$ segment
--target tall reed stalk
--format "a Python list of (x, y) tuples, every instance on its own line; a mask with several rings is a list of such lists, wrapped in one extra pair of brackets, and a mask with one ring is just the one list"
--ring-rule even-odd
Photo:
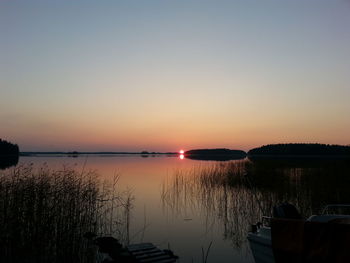
[[(52, 170), (45, 166), (36, 169), (31, 165), (22, 165), (0, 175), (0, 262), (92, 262), (93, 258), (87, 254), (87, 240), (83, 237), (85, 233), (90, 232), (101, 234), (119, 233), (121, 238), (124, 232), (122, 228), (126, 225), (125, 218), (121, 217), (125, 209), (130, 210), (130, 206), (124, 207), (125, 195), (116, 192), (116, 180), (112, 187), (102, 183), (95, 172), (89, 171), (79, 172), (66, 166), (59, 170)], [(128, 193), (127, 200), (132, 199)]]
[(196, 166), (189, 170), (177, 170), (173, 173), (172, 177), (163, 183), (161, 197), (164, 209), (176, 216), (185, 216), (190, 209), (203, 218), (208, 230), (217, 225), (223, 228), (223, 237), (232, 241), (234, 247), (241, 247), (246, 240), (246, 236), (251, 224), (261, 220), (262, 215), (271, 216), (274, 206), (282, 202), (289, 202), (296, 206), (305, 217), (320, 212), (324, 204), (331, 203), (347, 203), (350, 199), (350, 194), (348, 190), (350, 185), (350, 164), (345, 160), (310, 160), (261, 160), (252, 162), (248, 160), (225, 162), (220, 162)]

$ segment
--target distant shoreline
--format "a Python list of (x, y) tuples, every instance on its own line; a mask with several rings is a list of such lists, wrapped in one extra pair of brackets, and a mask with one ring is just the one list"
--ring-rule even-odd
[(148, 153), (138, 152), (20, 152), (19, 155), (22, 156), (26, 156), (45, 155), (64, 155), (71, 156), (90, 155), (178, 155), (178, 153), (174, 152), (164, 152), (166, 153), (160, 152), (152, 152)]
[[(290, 143), (288, 144), (271, 144), (252, 149), (247, 152), (240, 150), (233, 150), (224, 148), (202, 149), (189, 150), (184, 152), (183, 155), (185, 158), (202, 160), (223, 160), (238, 159), (248, 157), (256, 159), (277, 158), (350, 158), (350, 146), (338, 145), (332, 145), (312, 143)], [(20, 156), (43, 156), (41, 155), (51, 156), (55, 155), (73, 157), (92, 155), (103, 155), (107, 156), (118, 155), (140, 155), (144, 157), (153, 156), (176, 156), (181, 153), (175, 152), (149, 152), (144, 150), (140, 152), (132, 152), (122, 151), (122, 152), (106, 151), (81, 152), (75, 151), (24, 151), (19, 153)]]
[(281, 155), (275, 154), (249, 154), (246, 156), (250, 159), (262, 159), (260, 160), (267, 159), (338, 159), (342, 158), (347, 159), (345, 158), (350, 158), (350, 155), (342, 154), (334, 155), (330, 154), (318, 155), (311, 155), (303, 154), (299, 155), (297, 154), (291, 155), (287, 155), (279, 154)]
[[(175, 152), (173, 153), (153, 153), (145, 154), (137, 152), (82, 152), (78, 154), (72, 154), (64, 152), (24, 152), (19, 154), (20, 157), (33, 157), (50, 156), (55, 157), (60, 156), (75, 157), (79, 157), (92, 155), (109, 156), (121, 156), (125, 155), (142, 156), (146, 157), (151, 156), (161, 156), (176, 157), (180, 154)], [(350, 155), (271, 155), (273, 154), (259, 155), (261, 154), (253, 155), (247, 154), (246, 158), (248, 158), (251, 160), (284, 159), (346, 159), (350, 159)], [(242, 156), (237, 156), (231, 160), (239, 159), (243, 159)], [(209, 159), (205, 159), (197, 158), (200, 160), (216, 160), (214, 159), (210, 159), (214, 157), (207, 158)], [(196, 160), (196, 158), (187, 157), (185, 158)]]

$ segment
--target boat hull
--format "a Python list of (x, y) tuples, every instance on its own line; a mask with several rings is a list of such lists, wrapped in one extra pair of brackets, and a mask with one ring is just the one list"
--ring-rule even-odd
[(255, 262), (256, 263), (274, 263), (275, 261), (272, 248), (271, 242), (271, 238), (270, 238), (253, 233), (248, 233), (248, 238), (250, 246)]

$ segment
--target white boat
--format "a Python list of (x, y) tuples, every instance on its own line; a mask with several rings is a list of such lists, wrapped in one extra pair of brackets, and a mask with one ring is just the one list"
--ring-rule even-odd
[[(306, 220), (302, 220), (302, 219), (295, 207), (289, 204), (283, 204), (274, 208), (274, 217), (263, 217), (262, 223), (259, 222), (252, 226), (252, 231), (248, 233), (248, 238), (251, 250), (256, 263), (273, 263), (277, 261), (275, 257), (272, 238), (271, 227), (271, 223), (280, 220), (277, 224), (282, 225), (282, 231), (279, 235), (283, 240), (284, 231), (288, 232), (286, 238), (292, 237), (292, 244), (287, 248), (294, 247), (295, 250), (301, 251), (305, 248), (301, 248), (303, 242), (298, 242), (298, 238), (302, 240), (304, 233), (304, 226), (306, 221), (309, 226), (314, 222), (323, 223), (335, 223), (350, 224), (350, 217), (349, 213), (332, 213), (331, 210), (343, 211), (350, 208), (350, 204), (344, 204), (328, 205), (325, 207), (320, 215), (312, 215)], [(348, 232), (343, 235), (346, 235), (346, 240), (350, 240), (350, 233)], [(277, 243), (277, 247), (283, 245), (280, 238)], [(293, 225), (300, 229), (293, 230)], [(337, 262), (350, 262), (341, 260)], [(283, 230), (283, 224), (290, 224), (286, 225)], [(347, 232), (350, 228), (348, 226), (346, 230)], [(284, 262), (284, 260), (277, 260), (280, 262)], [(288, 262), (293, 262), (293, 260), (289, 260)], [(346, 244), (349, 246), (350, 250), (350, 244)], [(291, 252), (289, 250), (287, 254)]]

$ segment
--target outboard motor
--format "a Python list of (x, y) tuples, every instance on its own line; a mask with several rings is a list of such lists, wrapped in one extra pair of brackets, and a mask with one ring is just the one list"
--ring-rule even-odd
[(302, 217), (296, 208), (296, 207), (291, 204), (287, 203), (283, 203), (283, 204), (276, 206), (273, 209), (273, 216), (276, 218), (295, 219), (302, 219)]

